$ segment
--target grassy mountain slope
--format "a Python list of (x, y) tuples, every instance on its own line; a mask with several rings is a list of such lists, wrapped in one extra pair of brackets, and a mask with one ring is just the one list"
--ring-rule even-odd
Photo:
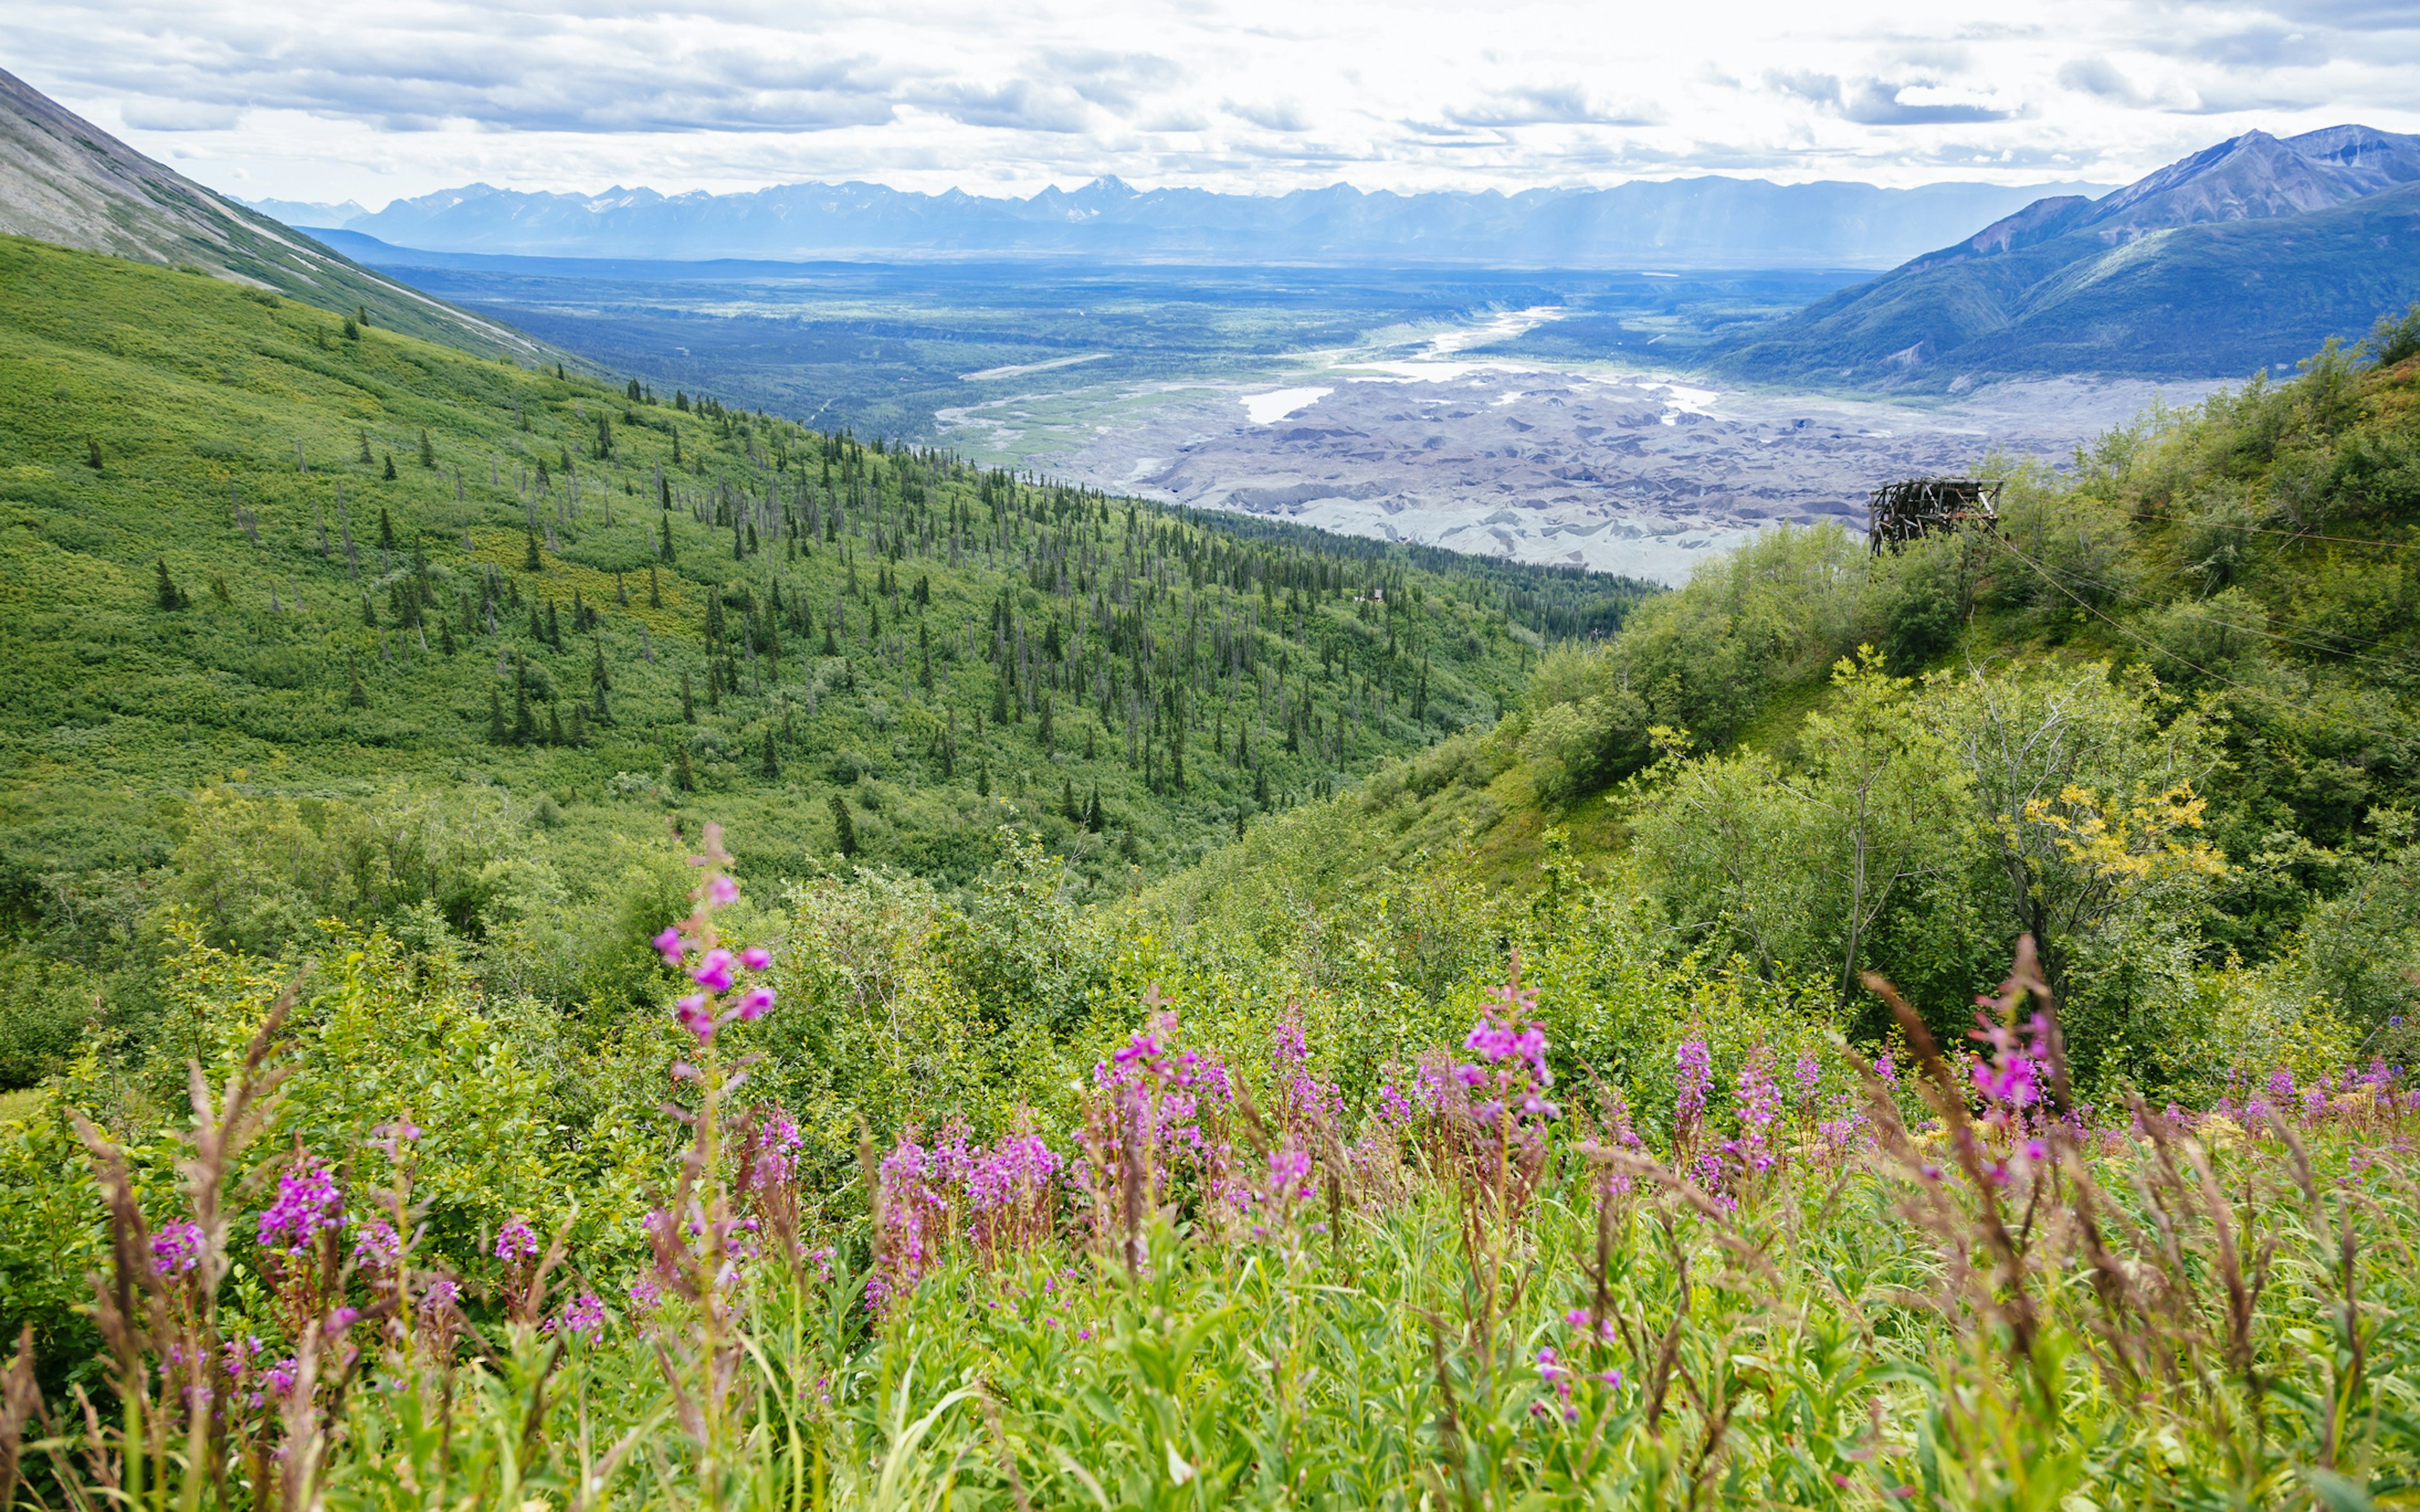
[(207, 273), (340, 313), (365, 308), (380, 325), (484, 354), (552, 361), (559, 355), (505, 325), (459, 310), (352, 261), (318, 242), (182, 177), (82, 119), (4, 70), (0, 70), (0, 232)]
[[(0, 671), (0, 860), (12, 931), (38, 958), (88, 971), (146, 960), (165, 902), (195, 908), (209, 937), (271, 953), (314, 937), (318, 916), (384, 918), (432, 906), (465, 932), (569, 914), (666, 854), (665, 827), (724, 819), (760, 881), (838, 864), (844, 812), (858, 859), (962, 883), (996, 856), (995, 827), (1018, 820), (1067, 860), (1076, 889), (1116, 889), (1224, 841), (1256, 815), (1303, 800), (1458, 727), (1493, 722), (1551, 632), (1612, 627), (1644, 585), (1139, 506), (873, 447), (714, 406), (638, 401), (601, 383), (486, 362), (372, 326), (351, 340), (323, 313), (215, 281), (13, 239), (0, 242), (0, 625), (10, 653)], [(49, 1002), (90, 995), (42, 977)]]
[(2061, 230), (2086, 202), (2051, 202), (2051, 235), (1945, 249), (1763, 328), (1743, 332), (1715, 362), (1720, 370), (1745, 378), (1890, 383), (1934, 390), (1981, 376), (2090, 372), (2152, 377), (2225, 377), (2286, 364), (2329, 339), (2356, 337), (2379, 311), (2420, 299), (2420, 185), (2408, 185), (2304, 215), (2176, 226), (2113, 245), (2092, 227)]

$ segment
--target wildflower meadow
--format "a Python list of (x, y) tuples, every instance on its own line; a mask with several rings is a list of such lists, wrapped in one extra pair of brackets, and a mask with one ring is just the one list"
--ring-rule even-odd
[(664, 1007), (668, 1143), (630, 1230), (574, 1240), (573, 1202), (441, 1238), (423, 1177), (441, 1132), (400, 1105), (352, 1146), (317, 1145), (281, 1119), (296, 991), (271, 1001), (215, 1080), (196, 1065), (174, 1156), (135, 1155), (75, 1115), (105, 1223), (88, 1304), (104, 1349), (98, 1372), (41, 1382), (29, 1330), (0, 1391), (0, 1501), (39, 1507), (1677, 1505), (2052, 1507), (2403, 1505), (2420, 1471), (2412, 1151), (2420, 1091), (2381, 1060), (2308, 1073), (2250, 1066), (2207, 1108), (2092, 1102), (2071, 1082), (2058, 1012), (2027, 943), (1962, 1042), (1945, 1042), (1878, 977), (1892, 1027), (1876, 1044), (1730, 1042), (1684, 1026), (1657, 1060), (1617, 1081), (1559, 1057), (1516, 949), (1463, 1035), (1384, 1068), (1362, 1098), (1323, 1073), (1293, 1012), (1256, 1037), (1200, 1038), (1158, 993), (1072, 1088), (1063, 1115), (1019, 1107), (985, 1137), (961, 1118), (861, 1144), (845, 1179), (815, 1171), (798, 1111), (757, 1094), (766, 1036), (784, 1012), (776, 949), (725, 937), (739, 893), (716, 834), (698, 856), (693, 911), (654, 942), (693, 989)]

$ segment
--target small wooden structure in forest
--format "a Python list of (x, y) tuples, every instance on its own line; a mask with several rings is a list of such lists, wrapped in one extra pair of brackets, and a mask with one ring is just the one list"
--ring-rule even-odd
[(1979, 522), (1987, 531), (1997, 525), (1996, 501), (2006, 481), (1941, 477), (1920, 477), (1888, 484), (1872, 491), (1869, 498), (1869, 532), (1870, 551), (1898, 550), (1906, 541), (1954, 529), (1966, 522)]

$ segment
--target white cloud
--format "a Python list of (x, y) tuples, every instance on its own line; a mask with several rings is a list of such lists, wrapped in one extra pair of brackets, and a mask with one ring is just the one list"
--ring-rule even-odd
[(532, 189), (730, 189), (812, 178), (1000, 193), (1114, 174), (1137, 184), (1277, 192), (1346, 179), (1368, 188), (1529, 187), (1709, 172), (1913, 183), (1952, 177), (2123, 179), (2250, 126), (2283, 132), (2347, 120), (2420, 131), (2420, 8), (2408, 0), (2199, 0), (2154, 5), (2045, 0), (2011, 19), (2003, 5), (1947, 0), (1921, 8), (1869, 0), (1816, 8), (1750, 0), (1616, 9), (1593, 0), (1511, 0), (1487, 8), (1437, 0), (1040, 0), (1007, 8), (989, 0), (328, 0), (302, 9), (225, 0), (54, 0), (0, 9), (0, 58), (32, 84), (204, 178), (289, 198), (370, 202), (481, 179)]

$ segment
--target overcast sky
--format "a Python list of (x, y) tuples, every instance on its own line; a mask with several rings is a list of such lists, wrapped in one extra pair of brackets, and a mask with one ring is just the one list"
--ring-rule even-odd
[(383, 202), (473, 180), (526, 189), (734, 189), (805, 179), (861, 178), (912, 189), (1017, 193), (1113, 173), (1134, 183), (1268, 193), (1337, 182), (1402, 190), (1595, 184), (1704, 172), (1906, 184), (1950, 178), (2125, 180), (2196, 147), (2254, 127), (2281, 134), (2343, 121), (2420, 131), (2420, 0), (2250, 0), (2238, 4), (1759, 4), (1726, 1), (1381, 5), (1344, 0), (974, 0), (780, 4), (737, 0), (708, 8), (411, 0), (269, 7), (253, 0), (49, 0), (0, 8), (0, 66), (203, 182), (249, 197)]

